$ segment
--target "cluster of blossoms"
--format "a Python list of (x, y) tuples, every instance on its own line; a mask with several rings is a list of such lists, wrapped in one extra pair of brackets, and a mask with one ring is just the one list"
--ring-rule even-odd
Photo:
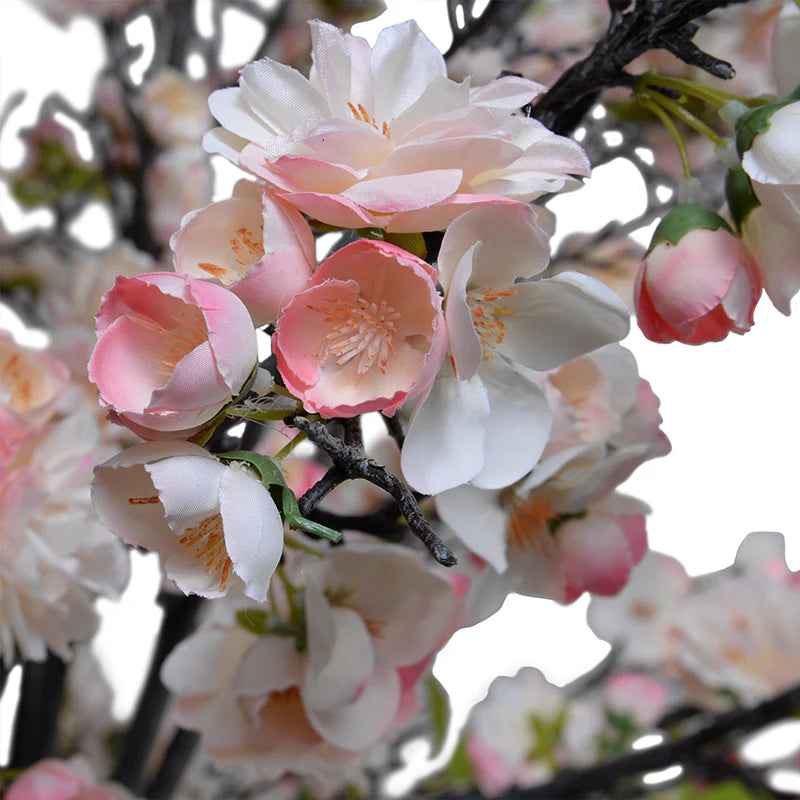
[[(449, 79), (443, 57), (412, 21), (385, 29), (374, 45), (318, 20), (310, 23), (313, 62), (308, 74), (266, 57), (242, 68), (238, 86), (213, 91), (207, 105), (221, 126), (210, 131), (205, 88), (170, 69), (145, 78), (136, 110), (157, 154), (141, 184), (153, 240), (171, 251), (166, 265), (123, 242), (41, 293), (55, 335), (49, 353), (28, 350), (0, 337), (3, 548), (0, 554), (0, 656), (4, 663), (69, 656), (96, 629), (95, 597), (119, 595), (128, 578), (127, 545), (155, 552), (170, 589), (207, 599), (198, 628), (165, 656), (160, 681), (176, 696), (171, 722), (202, 735), (203, 752), (224, 769), (247, 768), (288, 797), (329, 796), (362, 785), (422, 709), (434, 658), (458, 630), (487, 619), (512, 592), (566, 604), (590, 593), (590, 626), (615, 646), (615, 662), (602, 686), (577, 699), (531, 667), (496, 681), (468, 720), (457, 756), (469, 782), (491, 797), (624, 752), (682, 702), (706, 711), (758, 701), (797, 682), (800, 659), (790, 621), (800, 583), (782, 561), (782, 540), (765, 534), (746, 539), (733, 569), (700, 586), (673, 560), (647, 550), (647, 505), (619, 490), (639, 465), (669, 453), (656, 396), (621, 341), (629, 331), (629, 305), (649, 339), (701, 343), (749, 330), (762, 288), (785, 315), (800, 284), (794, 241), (800, 217), (797, 91), (773, 102), (717, 102), (736, 127), (736, 148), (727, 147), (728, 207), (717, 213), (685, 201), (659, 223), (634, 285), (629, 272), (638, 255), (623, 238), (603, 242), (609, 259), (627, 262), (620, 282), (627, 304), (605, 283), (570, 267), (570, 246), (581, 252), (581, 236), (568, 240), (561, 263), (550, 264), (553, 215), (541, 203), (555, 193), (579, 188), (591, 167), (583, 147), (529, 115), (544, 86), (512, 74), (478, 86)], [(47, 760), (13, 783), (9, 800), (34, 796), (132, 798), (116, 785), (98, 785), (82, 764)], [(721, 93), (691, 94), (689, 81), (643, 77), (633, 98), (661, 118), (676, 105), (660, 88), (718, 101)], [(64, 128), (37, 130), (32, 142), (57, 142), (68, 185), (80, 174), (91, 191), (102, 173), (83, 167)], [(222, 155), (246, 173), (227, 198), (211, 203), (208, 154)], [(131, 123), (108, 86), (105, 115), (124, 146)], [(377, 412), (391, 434), (383, 443), (362, 442), (360, 416)], [(41, 163), (35, 159), (19, 173), (21, 191), (36, 190)], [(141, 156), (131, 139), (113, 158), (136, 170)], [(400, 540), (410, 528), (440, 564)], [(293, 450), (307, 436), (319, 448), (313, 458)], [(36, 253), (43, 274), (51, 270), (54, 252)], [(337, 237), (326, 256), (318, 255), (319, 236)], [(680, 188), (681, 201), (696, 200), (695, 180)], [(139, 0), (120, 0), (108, 14), (123, 13)], [(88, 335), (87, 307), (97, 309)]]
[(527, 788), (546, 781), (559, 769), (576, 768), (622, 754), (638, 739), (650, 734), (657, 742), (668, 729), (661, 723), (675, 709), (693, 709), (695, 713), (758, 703), (800, 682), (800, 657), (794, 619), (800, 598), (800, 573), (789, 571), (784, 558), (784, 539), (780, 534), (752, 533), (743, 541), (732, 568), (692, 580), (677, 559), (651, 551), (634, 570), (630, 582), (615, 598), (592, 597), (587, 618), (594, 633), (613, 644), (609, 669), (602, 671), (592, 691), (579, 693), (551, 684), (537, 669), (523, 668), (512, 678), (500, 677), (493, 682), (486, 698), (472, 709), (463, 734), (462, 744), (470, 769), (459, 778), (477, 785), (485, 796), (496, 796), (514, 787)]

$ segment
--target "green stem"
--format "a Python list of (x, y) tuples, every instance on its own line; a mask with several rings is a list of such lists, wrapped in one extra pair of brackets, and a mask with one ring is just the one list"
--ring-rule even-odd
[(643, 101), (648, 100), (668, 111), (694, 130), (710, 139), (718, 147), (724, 147), (726, 143), (725, 138), (717, 133), (679, 103), (657, 92), (650, 92), (645, 90), (637, 93), (637, 97)]
[(692, 178), (692, 172), (688, 154), (685, 143), (670, 116), (661, 108), (646, 96), (639, 96), (640, 103), (658, 117), (667, 129), (675, 142), (679, 152), (685, 177)]
[(287, 546), (313, 556), (320, 558), (324, 558), (323, 554), (301, 541), (289, 532), (284, 535), (284, 541)]
[(281, 420), (290, 414), (297, 412), (302, 408), (298, 405), (295, 409), (291, 409), (260, 411), (244, 408), (230, 408), (226, 410), (226, 415), (230, 417), (236, 417), (243, 418), (248, 420), (263, 421), (269, 420), (274, 421)]
[(668, 77), (655, 74), (648, 74), (645, 84), (648, 88), (670, 88), (679, 91), (685, 95), (697, 98), (720, 108), (728, 102), (734, 100), (738, 101), (749, 107), (755, 107), (764, 104), (764, 100), (757, 98), (749, 98), (700, 84), (684, 78)]
[(287, 443), (287, 445), (277, 452), (274, 457), (277, 460), (281, 460), (290, 454), (295, 447), (307, 438), (307, 434), (301, 430), (296, 436)]
[(285, 573), (283, 565), (279, 565), (276, 570), (276, 573), (281, 580), (289, 609), (289, 618), (290, 624), (294, 624), (298, 616), (299, 610), (295, 597), (297, 591), (291, 583)]

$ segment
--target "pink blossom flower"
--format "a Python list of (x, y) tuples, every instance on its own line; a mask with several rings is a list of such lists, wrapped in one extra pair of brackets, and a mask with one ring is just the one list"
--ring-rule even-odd
[(543, 90), (540, 85), (511, 75), (478, 88), (448, 80), (443, 57), (412, 20), (382, 30), (373, 49), (365, 41), (319, 21), (312, 21), (313, 65), (308, 80), (295, 70), (266, 58), (246, 66), (240, 76), (240, 87), (214, 91), (208, 104), (222, 126), (205, 135), (204, 146), (211, 152), (220, 153), (279, 188), (286, 199), (307, 215), (332, 225), (351, 228), (374, 226), (400, 232), (441, 229), (473, 205), (518, 200), (527, 202), (576, 182), (570, 175), (588, 175), (589, 164), (579, 144), (552, 133), (536, 120), (512, 114)]
[(589, 625), (596, 635), (618, 646), (623, 663), (646, 666), (660, 663), (667, 659), (674, 645), (673, 624), (676, 610), (688, 595), (691, 588), (691, 580), (681, 563), (671, 556), (650, 551), (634, 569), (626, 587), (615, 597), (592, 597), (586, 617)]
[(211, 202), (214, 175), (207, 156), (198, 145), (181, 145), (166, 149), (157, 156), (145, 173), (145, 194), (148, 206), (148, 221), (157, 241), (166, 246), (186, 214)]
[(103, 523), (124, 541), (159, 553), (166, 573), (182, 591), (209, 597), (221, 597), (232, 591), (240, 591), (258, 602), (265, 602), (270, 579), (283, 552), (283, 522), (269, 492), (249, 468), (240, 463), (223, 464), (201, 447), (187, 442), (161, 441), (142, 444), (128, 449), (96, 468), (91, 498)]
[(98, 784), (87, 764), (78, 758), (70, 762), (53, 758), (40, 761), (27, 769), (12, 783), (5, 794), (6, 800), (134, 800), (134, 796), (123, 787), (115, 784)]
[(797, 611), (800, 606), (800, 586), (763, 572), (752, 571), (743, 575), (728, 576), (718, 582), (691, 595), (675, 610), (674, 656), (689, 696), (704, 707), (718, 708), (730, 705), (729, 691), (743, 704), (756, 704), (800, 682), (800, 643), (797, 636)]
[(145, 82), (141, 89), (141, 116), (149, 134), (153, 139), (163, 145), (172, 146), (197, 143), (211, 122), (206, 100), (209, 90), (196, 83), (191, 81), (179, 70), (168, 67), (163, 68)]
[(311, 229), (298, 211), (275, 194), (252, 182), (240, 181), (234, 189), (233, 197), (212, 204), (187, 215), (170, 241), (175, 257), (175, 268), (178, 273), (219, 283), (229, 289), (244, 302), (256, 327), (276, 320), (284, 304), (304, 288), (315, 264), (315, 245)]
[(753, 311), (761, 294), (762, 282), (754, 259), (741, 240), (734, 236), (721, 218), (695, 206), (680, 206), (671, 214), (684, 213), (686, 209), (697, 209), (704, 217), (717, 218), (666, 237), (659, 233), (672, 216), (666, 217), (654, 234), (653, 242), (637, 278), (635, 290), (635, 300), (638, 325), (646, 337), (657, 342), (679, 341), (692, 344), (723, 340), (729, 332), (744, 333), (753, 325)]
[(38, 352), (18, 345), (10, 335), (0, 331), (0, 457), (5, 462), (18, 444), (30, 433), (48, 421), (59, 405), (68, 386), (69, 376), (66, 366), (59, 360), (44, 352)]
[(68, 661), (71, 643), (87, 639), (95, 630), (98, 620), (94, 605), (95, 594), (117, 598), (128, 580), (129, 564), (126, 549), (97, 521), (86, 491), (93, 465), (102, 457), (97, 423), (91, 415), (84, 413), (71, 415), (29, 436), (17, 449), (0, 478), (0, 500), (3, 512), (0, 527), (0, 655), (7, 665), (13, 662), (16, 650), (27, 660), (44, 661), (48, 649)]
[(112, 288), (104, 297), (96, 318), (97, 342), (88, 364), (89, 378), (99, 388), (101, 405), (111, 409), (110, 417), (144, 438), (187, 438), (197, 432), (239, 393), (257, 361), (255, 330), (247, 310), (236, 296), (222, 287), (172, 273), (156, 272), (131, 278), (119, 277)]
[(629, 672), (617, 672), (603, 686), (603, 702), (606, 708), (614, 714), (629, 717), (639, 729), (645, 729), (654, 725), (660, 718), (666, 709), (669, 699), (667, 690), (664, 685), (653, 677), (645, 673)]
[(339, 250), (322, 263), (308, 282), (308, 287), (283, 308), (271, 344), (287, 388), (302, 401), (307, 410), (327, 417), (348, 416), (379, 410), (391, 415), (401, 403), (422, 393), (429, 385), (443, 361), (447, 338), (440, 298), (435, 285), (436, 273), (429, 265), (392, 244), (362, 239)]
[(452, 627), (457, 611), (456, 595), (446, 579), (426, 567), (419, 555), (400, 547), (370, 544), (334, 548), (326, 559), (305, 566), (305, 592), (297, 591), (294, 602), (303, 620), (295, 629), (298, 640), (271, 632), (274, 625), (284, 631), (295, 619), (290, 611), (285, 621), (279, 602), (263, 612), (267, 632), (258, 638), (248, 631), (217, 626), (201, 630), (180, 644), (165, 662), (161, 679), (178, 695), (177, 714), (182, 725), (203, 732), (203, 744), (209, 754), (223, 761), (257, 761), (259, 769), (271, 779), (290, 772), (326, 779), (360, 763), (373, 745), (407, 722), (417, 708), (416, 687)]

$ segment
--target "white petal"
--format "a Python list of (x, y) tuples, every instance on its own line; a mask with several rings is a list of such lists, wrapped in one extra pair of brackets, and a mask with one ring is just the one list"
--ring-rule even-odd
[(298, 652), (293, 637), (263, 636), (254, 642), (242, 659), (236, 678), (236, 693), (243, 695), (265, 695), (271, 692), (281, 691), (301, 683), (305, 656)]
[(249, 140), (242, 138), (220, 126), (205, 133), (202, 139), (202, 146), (204, 150), (210, 154), (218, 154), (235, 164), (239, 162), (239, 155), (249, 142)]
[(211, 112), (224, 128), (243, 140), (255, 142), (263, 146), (276, 134), (275, 130), (267, 127), (244, 100), (241, 89), (233, 87), (213, 91), (209, 98), (209, 108)]
[(408, 483), (417, 490), (429, 494), (434, 494), (467, 482), (479, 471), (483, 463), (485, 427), (490, 411), (487, 393), (480, 378), (476, 375), (468, 381), (461, 381), (446, 372), (447, 364), (435, 381), (428, 398), (414, 411), (401, 454), (401, 469)]
[(219, 507), (222, 520), (226, 546), (234, 571), (245, 583), (245, 594), (257, 602), (265, 602), (270, 580), (279, 562), (283, 549), (283, 522), (270, 493), (245, 465), (231, 464), (223, 475), (219, 485)]
[(479, 371), (488, 393), (491, 411), (486, 427), (483, 468), (472, 479), (473, 485), (486, 489), (498, 489), (512, 484), (529, 472), (538, 461), (547, 443), (551, 426), (551, 414), (549, 404), (540, 388), (518, 373), (499, 357), (489, 361), (484, 361)]
[(445, 317), (448, 333), (448, 341), (458, 378), (462, 380), (468, 380), (474, 376), (481, 362), (482, 354), (482, 346), (473, 321), (472, 313), (467, 301), (467, 285), (471, 278), (473, 262), (477, 251), (481, 250), (481, 242), (475, 242), (462, 256), (454, 270), (450, 271), (448, 284), (440, 273), (445, 291)]
[[(318, 124), (330, 114), (326, 101), (302, 74), (293, 68), (267, 58), (246, 65), (239, 75), (243, 101), (251, 108), (253, 113), (264, 122), (278, 135), (291, 134), (296, 126)], [(225, 121), (219, 120), (227, 127)]]
[(389, 668), (384, 668), (375, 672), (355, 702), (337, 709), (328, 711), (321, 711), (315, 708), (307, 708), (308, 718), (315, 730), (325, 739), (340, 748), (355, 751), (362, 750), (373, 744), (385, 734), (396, 717), (400, 702), (401, 691), (399, 679), (396, 670)]
[(498, 572), (505, 572), (508, 566), (506, 555), (506, 515), (498, 502), (499, 492), (480, 489), (469, 486), (460, 486), (435, 496), (435, 501), (438, 514), (457, 536), (471, 551), (484, 559)]
[(382, 30), (373, 48), (371, 63), (374, 84), (376, 119), (389, 121), (407, 108), (421, 96), (428, 85), (438, 78), (447, 75), (443, 56), (412, 19)]
[(515, 309), (513, 313), (505, 317), (506, 328), (504, 340), (497, 349), (510, 360), (536, 370), (548, 370), (597, 348), (623, 338), (629, 330), (629, 311), (620, 298), (610, 289), (599, 281), (576, 272), (565, 272), (555, 277), (527, 283), (519, 283), (514, 286), (516, 296), (502, 299), (497, 306)]
[(306, 587), (306, 616), (309, 658), (307, 663), (302, 691), (304, 702), (307, 707), (322, 710), (335, 709), (350, 703), (372, 674), (374, 663), (374, 655), (369, 634), (361, 616), (350, 608), (332, 608), (314, 580), (308, 580)]

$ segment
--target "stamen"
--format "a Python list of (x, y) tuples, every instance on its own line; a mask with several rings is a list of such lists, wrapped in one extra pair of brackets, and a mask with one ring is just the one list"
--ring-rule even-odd
[(391, 139), (391, 132), (390, 127), (385, 120), (379, 127), (375, 117), (371, 117), (363, 105), (360, 102), (357, 107), (350, 101), (347, 104), (356, 120), (367, 122), (388, 139)]
[(159, 502), (158, 494), (153, 496), (145, 497), (132, 497), (128, 498), (128, 502), (133, 505), (146, 504), (154, 504)]
[(402, 316), (383, 300), (377, 303), (358, 297), (353, 305), (342, 303), (339, 298), (325, 298), (330, 305), (318, 306), (307, 305), (309, 309), (325, 315), (324, 321), (332, 324), (328, 333), (324, 335), (323, 365), (335, 357), (335, 366), (342, 366), (360, 355), (357, 370), (359, 375), (366, 374), (376, 363), (381, 373), (385, 375), (390, 353), (394, 353), (392, 338), (396, 330), (396, 321)]
[(525, 550), (530, 547), (536, 552), (545, 556), (555, 555), (556, 549), (555, 540), (547, 525), (548, 520), (553, 519), (558, 516), (553, 510), (547, 499), (532, 493), (527, 500), (515, 499), (509, 511), (507, 525), (508, 541), (519, 550)]
[(162, 367), (155, 372), (167, 378), (172, 375), (179, 361), (204, 341), (207, 337), (208, 331), (199, 309), (192, 308), (191, 312), (181, 315), (172, 313), (171, 318), (176, 324), (169, 329), (147, 317), (136, 315), (129, 315), (130, 320), (141, 327), (156, 333), (164, 341), (166, 351), (158, 355), (155, 359), (156, 364)]
[(496, 308), (491, 305), (502, 298), (512, 297), (516, 295), (516, 290), (499, 290), (478, 288), (467, 292), (467, 303), (471, 312), (474, 326), (482, 345), (482, 359), (491, 360), (493, 356), (491, 351), (504, 341), (505, 333), (505, 325), (502, 320), (496, 317), (515, 313), (515, 308)]
[(217, 514), (203, 520), (196, 526), (187, 528), (184, 535), (179, 542), (188, 548), (195, 548), (194, 559), (205, 558), (206, 576), (210, 578), (219, 576), (218, 583), (221, 592), (226, 590), (232, 564), (227, 552), (224, 537), (224, 531), (221, 516)]

